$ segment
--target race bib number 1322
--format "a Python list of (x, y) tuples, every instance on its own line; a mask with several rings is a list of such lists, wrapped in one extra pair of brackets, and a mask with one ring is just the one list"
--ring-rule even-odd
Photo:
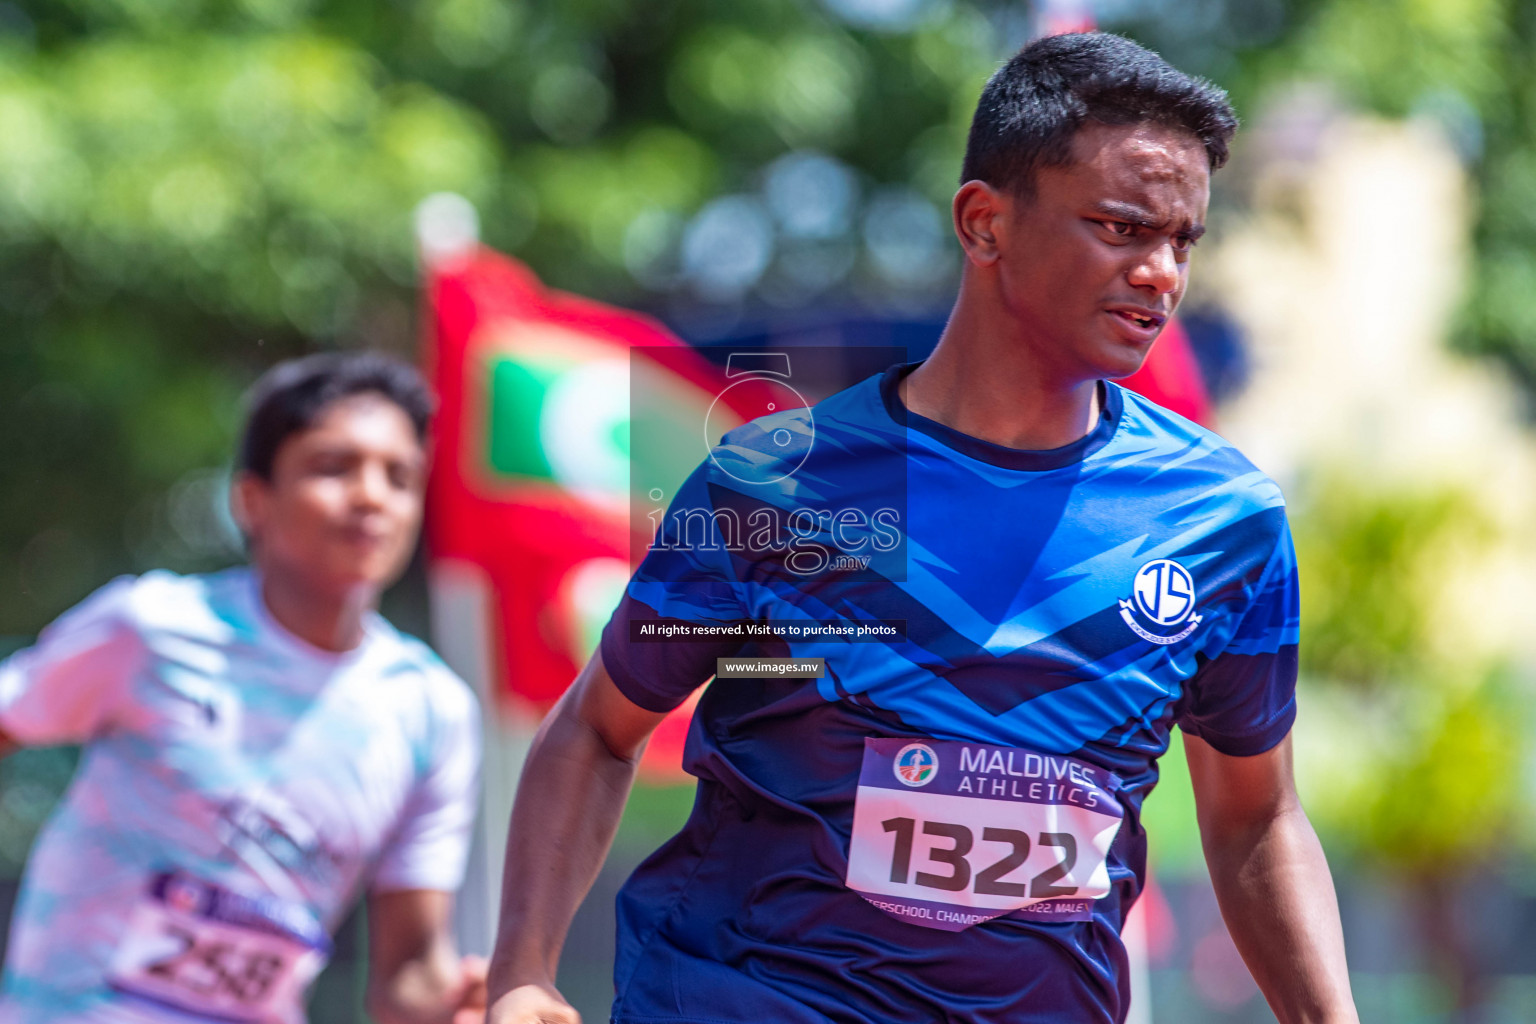
[(917, 925), (954, 932), (1027, 907), (1030, 917), (1043, 920), (1085, 920), (1091, 916), (1091, 902), (1110, 892), (1106, 856), (1123, 820), (1115, 779), (1104, 770), (1073, 758), (1005, 747), (929, 739), (867, 738), (857, 794), (846, 884), (884, 912)]

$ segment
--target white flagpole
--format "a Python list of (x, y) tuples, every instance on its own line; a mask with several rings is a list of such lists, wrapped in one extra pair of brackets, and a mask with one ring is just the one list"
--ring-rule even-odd
[[(537, 724), (514, 712), (498, 689), (495, 674), (495, 593), (490, 579), (482, 568), (462, 560), (430, 559), (428, 573), (432, 641), (442, 659), (476, 691), (482, 711), (482, 760), (480, 810), (475, 826), (465, 880), (455, 902), (455, 935), (461, 952), (489, 955), (495, 938), (507, 828), (518, 779)], [(450, 193), (438, 193), (423, 200), (414, 213), (420, 259), (427, 268), (472, 254), (479, 241), (478, 215), (470, 201)]]

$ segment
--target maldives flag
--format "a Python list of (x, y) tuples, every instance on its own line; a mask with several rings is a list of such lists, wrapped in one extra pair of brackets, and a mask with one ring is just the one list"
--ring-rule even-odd
[[(649, 537), (650, 519), (631, 514), (630, 481), (681, 480), (705, 454), (703, 423), (730, 429), (744, 420), (715, 399), (726, 386), (722, 374), (649, 318), (544, 287), (522, 264), (481, 246), (426, 268), (429, 323), (424, 365), (438, 395), (434, 466), (428, 489), (427, 533), (434, 602), (434, 618), (473, 673), (491, 681), (502, 712), (533, 722), (559, 697), (587, 660)], [(653, 761), (676, 763), (679, 744), (665, 741), (680, 728), (671, 722), (653, 744)], [(630, 423), (634, 367), (644, 378), (643, 422)], [(631, 436), (643, 438), (642, 451), (630, 452)]]

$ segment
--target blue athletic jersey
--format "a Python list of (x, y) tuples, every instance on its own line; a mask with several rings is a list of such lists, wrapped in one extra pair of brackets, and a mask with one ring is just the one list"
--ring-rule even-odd
[[(1129, 991), (1119, 927), (1144, 882), (1146, 838), (1138, 817), (1175, 723), (1228, 755), (1257, 755), (1283, 740), (1294, 719), (1298, 601), (1294, 555), (1278, 487), (1221, 438), (1109, 382), (1096, 429), (1078, 442), (1050, 451), (1017, 451), (978, 440), (906, 411), (896, 389), (909, 367), (896, 367), (804, 410), (768, 416), (730, 432), (681, 489), (602, 639), (602, 659), (619, 689), (642, 708), (675, 708), (729, 656), (825, 658), (823, 678), (717, 678), (702, 695), (689, 733), (684, 766), (700, 779), (694, 810), (681, 832), (636, 870), (620, 895), (615, 1022), (1123, 1021)], [(1018, 789), (1019, 764), (1051, 764), (1118, 802), (1119, 827), (1100, 855), (1100, 898), (1039, 904), (966, 926), (918, 925), (896, 915), (924, 913), (872, 900), (848, 887), (856, 801), (902, 794), (936, 776), (955, 793), (956, 752), (982, 785)], [(973, 865), (941, 852), (916, 866), (944, 901), (980, 867), (979, 842)], [(673, 624), (768, 624), (780, 632), (753, 639), (656, 640)], [(795, 627), (866, 626), (869, 634), (783, 638)], [(1025, 892), (1024, 875), (991, 874), (992, 891)], [(1067, 840), (1035, 835), (1036, 847)], [(909, 871), (897, 856), (890, 878)], [(882, 823), (900, 835), (902, 817)]]

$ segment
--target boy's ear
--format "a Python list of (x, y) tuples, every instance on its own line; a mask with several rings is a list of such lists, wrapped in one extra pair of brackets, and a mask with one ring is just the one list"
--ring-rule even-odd
[(255, 474), (241, 469), (232, 478), (229, 494), (229, 510), (235, 522), (248, 544), (258, 535), (261, 521), (264, 519), (268, 485)]
[(1005, 222), (1012, 209), (1012, 197), (984, 181), (973, 180), (964, 183), (955, 195), (952, 205), (952, 216), (955, 233), (969, 261), (979, 267), (990, 267), (998, 261)]

